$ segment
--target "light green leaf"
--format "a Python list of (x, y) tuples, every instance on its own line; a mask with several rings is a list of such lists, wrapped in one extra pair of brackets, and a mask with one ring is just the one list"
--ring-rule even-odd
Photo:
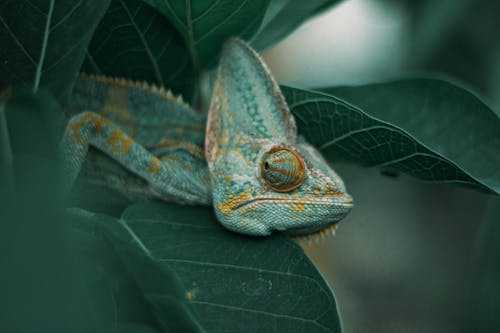
[(44, 0), (9, 0), (0, 2), (0, 86), (7, 84), (21, 84), (31, 86), (33, 92), (37, 92), (41, 86), (48, 87), (58, 97), (63, 96), (69, 89), (81, 65), (87, 45), (97, 24), (109, 5), (109, 0), (97, 1), (84, 1), (72, 0), (66, 1)]
[(376, 166), (403, 172), (424, 180), (456, 183), (475, 186), (500, 194), (500, 119), (482, 102), (475, 96), (463, 89), (444, 81), (420, 79), (356, 87), (333, 88), (315, 92), (283, 87), (286, 98), (297, 120), (300, 132), (306, 136), (308, 140), (322, 149), (327, 157), (331, 159), (346, 158), (367, 166)]
[(93, 73), (144, 81), (153, 82), (171, 89), (175, 92), (189, 96), (194, 82), (192, 65), (187, 51), (180, 35), (164, 16), (141, 0), (113, 0), (107, 12), (101, 21), (89, 46), (83, 70), (88, 73)]
[[(273, 0), (270, 5), (261, 29), (252, 39), (252, 45), (258, 50), (264, 50), (271, 47), (291, 33), (307, 20), (319, 14), (341, 1), (339, 0), (311, 0), (307, 1), (299, 0)], [(275, 10), (271, 13), (269, 13), (271, 9)]]
[[(219, 225), (212, 211), (206, 208), (182, 206), (157, 202), (145, 202), (129, 207), (124, 213), (121, 220), (110, 227), (109, 221), (101, 224), (112, 231), (112, 243), (118, 245), (117, 250), (149, 300), (163, 317), (171, 311), (171, 307), (179, 311), (179, 300), (183, 301), (184, 309), (192, 309), (195, 317), (207, 332), (219, 332), (223, 331), (240, 332), (340, 332), (340, 322), (333, 293), (298, 244), (281, 235), (265, 238), (241, 236), (226, 230)], [(182, 289), (173, 290), (173, 283), (162, 280), (160, 272), (174, 272), (182, 283)], [(189, 318), (188, 312), (181, 312), (177, 315), (185, 321)]]
[(253, 35), (259, 27), (263, 18), (270, 0), (238, 1), (224, 0), (214, 1), (192, 0), (181, 1), (161, 0), (143, 0), (155, 8), (169, 19), (182, 36), (186, 46), (189, 51), (195, 71), (198, 72), (202, 69), (215, 64), (222, 43), (229, 37), (238, 36), (243, 39), (247, 39)]

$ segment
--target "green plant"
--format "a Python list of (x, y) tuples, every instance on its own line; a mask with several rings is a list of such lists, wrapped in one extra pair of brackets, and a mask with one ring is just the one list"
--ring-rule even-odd
[[(35, 293), (37, 300), (52, 299), (51, 306), (44, 308), (43, 301), (26, 311), (54, 330), (77, 326), (80, 331), (154, 332), (159, 331), (275, 331), (340, 332), (340, 320), (333, 294), (317, 270), (295, 242), (279, 234), (264, 240), (233, 235), (219, 227), (210, 210), (153, 202), (132, 204), (117, 194), (101, 188), (89, 188), (91, 195), (78, 193), (74, 202), (82, 209), (64, 213), (47, 195), (58, 197), (56, 164), (53, 157), (61, 127), (61, 108), (77, 72), (83, 71), (152, 82), (172, 88), (198, 106), (205, 105), (201, 85), (203, 75), (216, 65), (219, 48), (226, 37), (237, 36), (249, 40), (258, 50), (270, 47), (308, 18), (338, 2), (318, 0), (307, 5), (299, 1), (190, 1), (120, 0), (92, 2), (40, 0), (36, 1), (4, 1), (0, 6), (0, 87), (10, 87), (2, 91), (0, 128), (2, 139), (2, 190), (2, 221), (24, 221), (20, 224), (6, 222), (5, 244), (27, 244), (28, 240), (37, 240), (9, 259), (13, 262), (25, 263), (4, 278), (3, 287), (17, 281), (21, 290), (30, 290), (26, 271), (42, 274), (49, 288)], [(412, 79), (359, 87), (334, 87), (314, 91), (288, 87), (282, 87), (302, 134), (332, 161), (347, 160), (366, 166), (376, 166), (396, 172), (403, 172), (424, 180), (464, 185), (493, 194), (500, 194), (500, 120), (487, 105), (467, 90), (442, 80)], [(5, 304), (17, 304), (4, 313), (21, 309), (31, 296), (6, 293)], [(66, 269), (40, 264), (44, 258), (56, 258)], [(56, 322), (46, 323), (53, 313), (63, 313)], [(31, 324), (13, 321), (6, 324), (16, 328)], [(26, 260), (34, 254), (40, 255), (41, 261)], [(55, 298), (52, 291), (61, 288)]]

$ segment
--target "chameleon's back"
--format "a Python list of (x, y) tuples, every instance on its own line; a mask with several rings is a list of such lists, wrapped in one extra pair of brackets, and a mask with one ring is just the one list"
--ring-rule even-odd
[(165, 140), (172, 140), (186, 142), (202, 146), (204, 138), (206, 116), (199, 114), (182, 101), (182, 97), (176, 97), (169, 91), (146, 83), (136, 82), (129, 80), (82, 74), (76, 79), (67, 110), (69, 116), (88, 110), (101, 114), (119, 127), (139, 143), (146, 147), (151, 147)]
[[(203, 144), (205, 132), (206, 116), (198, 113), (183, 102), (182, 98), (174, 96), (170, 91), (145, 83), (99, 76), (81, 74), (75, 82), (73, 90), (65, 111), (68, 117), (75, 115), (84, 111), (92, 111), (105, 117), (135, 140), (153, 153), (160, 159), (167, 156), (177, 156), (188, 161), (194, 158), (203, 160)], [(132, 198), (136, 199), (149, 194), (144, 189), (148, 186), (143, 179), (135, 175), (102, 152), (91, 147), (80, 174), (80, 181), (104, 184), (116, 189)]]

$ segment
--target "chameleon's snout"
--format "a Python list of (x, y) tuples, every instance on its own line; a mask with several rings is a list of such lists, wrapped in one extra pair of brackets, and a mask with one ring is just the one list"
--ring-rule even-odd
[[(329, 206), (329, 211), (324, 213), (323, 217), (311, 223), (305, 223), (302, 226), (286, 230), (286, 234), (293, 236), (305, 236), (310, 239), (328, 234), (334, 234), (336, 229), (338, 226), (340, 221), (349, 213), (353, 206), (353, 199), (348, 193), (344, 193), (341, 200), (336, 199), (334, 204)], [(322, 208), (316, 207), (319, 213), (317, 217), (320, 217)]]
[(326, 195), (313, 197), (309, 196), (298, 198), (297, 196), (268, 194), (253, 196), (245, 192), (234, 196), (229, 200), (214, 207), (219, 220), (227, 228), (246, 234), (263, 236), (268, 235), (275, 231), (282, 231), (294, 236), (314, 234), (342, 220), (349, 212), (353, 206), (353, 201), (351, 195), (344, 193), (333, 195)]

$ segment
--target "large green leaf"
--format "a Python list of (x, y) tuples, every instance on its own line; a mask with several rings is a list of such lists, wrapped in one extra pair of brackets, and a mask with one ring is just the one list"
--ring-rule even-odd
[(60, 135), (60, 122), (61, 110), (59, 104), (52, 95), (41, 91), (34, 95), (27, 89), (14, 88), (6, 99), (5, 110), (8, 130), (9, 148), (13, 153), (13, 162), (11, 166), (15, 172), (15, 187), (0, 186), (0, 239), (2, 258), (2, 273), (0, 277), (0, 332), (119, 332), (150, 333), (157, 332), (158, 323), (149, 304), (103, 235), (102, 228), (96, 229), (90, 216), (71, 214), (66, 214), (61, 204), (63, 196), (59, 183), (60, 169), (55, 154)]
[(232, 36), (238, 36), (246, 40), (253, 35), (259, 27), (263, 18), (270, 0), (256, 0), (250, 1), (214, 0), (210, 1), (198, 0), (175, 1), (163, 0), (142, 0), (151, 5), (168, 18), (182, 36), (191, 56), (194, 67), (197, 72), (206, 67), (215, 64), (220, 47), (225, 40)]
[(141, 290), (127, 270), (120, 259), (104, 236), (101, 228), (96, 226), (92, 214), (77, 214), (74, 210), (72, 214), (68, 214), (65, 222), (68, 229), (67, 237), (71, 240), (71, 254), (74, 262), (78, 264), (78, 275), (85, 297), (84, 307), (91, 307), (90, 317), (86, 320), (96, 332), (160, 332), (160, 322), (155, 318), (153, 309), (144, 296)]
[(256, 35), (252, 39), (252, 45), (259, 50), (264, 50), (271, 47), (291, 33), (303, 23), (307, 20), (330, 8), (341, 0), (311, 0), (307, 1), (299, 0), (273, 0), (270, 5), (265, 17), (262, 27)]
[(193, 71), (188, 52), (179, 34), (164, 16), (141, 0), (113, 0), (107, 12), (102, 19), (88, 48), (86, 60), (82, 71), (151, 82), (168, 87), (177, 92), (189, 95), (193, 82)]
[(500, 194), (500, 119), (483, 103), (475, 96), (463, 89), (443, 81), (422, 79), (364, 86), (325, 89), (321, 92), (306, 91), (294, 88), (283, 87), (286, 98), (297, 120), (300, 131), (314, 144), (320, 147), (328, 158), (346, 158), (368, 166), (377, 166), (404, 172), (424, 180), (475, 185)]
[(167, 332), (199, 332), (203, 331), (193, 313), (191, 306), (186, 301), (186, 294), (177, 276), (168, 266), (160, 265), (149, 249), (144, 246), (142, 238), (131, 229), (128, 222), (122, 219), (117, 220), (104, 215), (94, 215), (93, 219), (96, 227), (100, 227), (100, 230), (107, 230), (111, 232), (111, 240), (116, 251), (127, 268), (130, 277), (134, 279), (141, 289), (144, 296), (152, 307), (158, 321)]
[(13, 83), (29, 85), (35, 93), (42, 86), (47, 86), (58, 97), (67, 92), (81, 65), (87, 45), (97, 24), (109, 5), (109, 0), (95, 1), (88, 1), (70, 0), (66, 1), (44, 0), (5, 0), (0, 3), (0, 85)]
[(15, 187), (0, 186), (0, 239), (2, 271), (0, 275), (0, 331), (5, 332), (135, 332), (152, 333), (158, 324), (141, 291), (127, 273), (123, 265), (103, 236), (92, 225), (90, 218), (70, 216), (62, 208), (63, 197), (59, 184), (60, 170), (55, 154), (59, 135), (54, 117), (60, 116), (61, 111), (55, 98), (49, 94), (32, 95), (30, 90), (14, 89), (5, 106), (9, 131), (10, 147), (14, 155)]
[[(112, 230), (111, 239), (128, 268), (161, 317), (174, 309), (181, 320), (190, 320), (188, 308), (193, 310), (192, 321), (198, 321), (207, 332), (229, 331), (236, 332), (340, 332), (340, 322), (333, 294), (317, 270), (298, 245), (284, 236), (278, 235), (268, 238), (256, 238), (241, 236), (227, 231), (218, 224), (211, 210), (156, 202), (146, 202), (129, 207), (119, 221), (103, 220), (101, 225)], [(170, 275), (173, 270), (182, 283), (182, 289), (175, 290), (173, 279)], [(182, 300), (185, 306), (181, 312), (178, 300)], [(168, 281), (161, 279), (166, 273)]]

